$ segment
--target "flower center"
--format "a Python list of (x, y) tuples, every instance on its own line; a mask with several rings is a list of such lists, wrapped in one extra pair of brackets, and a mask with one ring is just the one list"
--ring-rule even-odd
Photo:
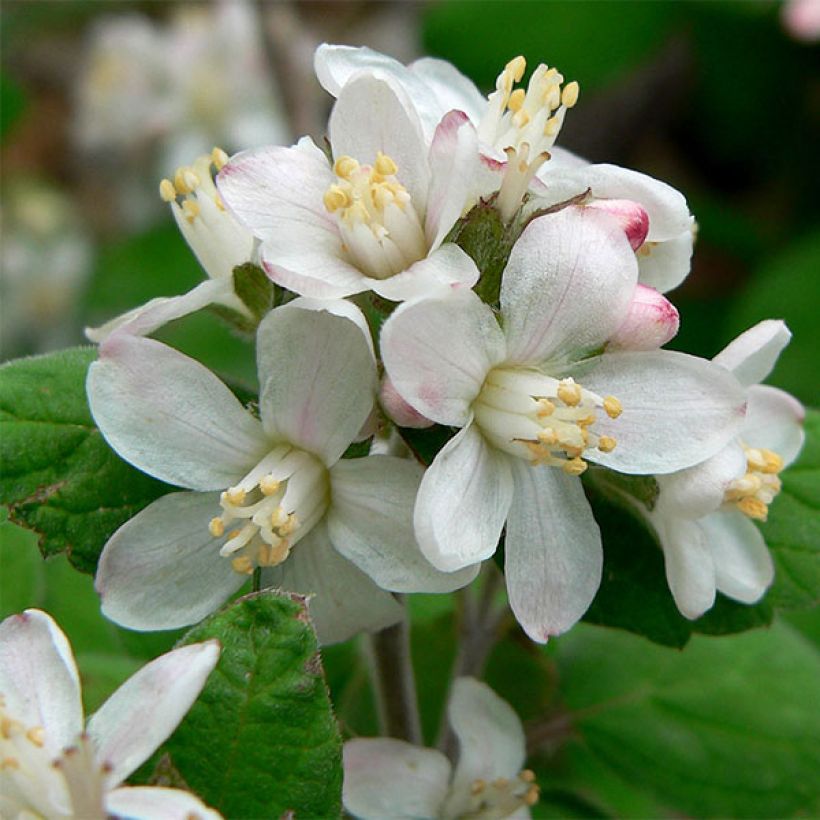
[(292, 548), (323, 516), (327, 507), (329, 487), (326, 468), (314, 456), (288, 445), (281, 445), (270, 452), (236, 485), (221, 493), (220, 503), (223, 513), (210, 521), (209, 530), (214, 538), (227, 537), (220, 550), (221, 556), (230, 558), (232, 567), (237, 573), (252, 574), (255, 568), (276, 566), (287, 558)]
[(574, 81), (562, 86), (565, 78), (554, 68), (548, 68), (543, 62), (533, 72), (526, 89), (513, 87), (521, 80), (526, 69), (526, 59), (520, 55), (508, 63), (497, 79), (495, 92), (489, 95), (487, 108), (478, 127), (478, 134), (481, 141), (507, 154), (507, 163), (497, 203), (505, 219), (509, 219), (519, 206), (532, 178), (550, 156), (549, 151), (558, 136), (567, 111), (577, 103), (580, 85)]
[(784, 466), (782, 458), (771, 450), (754, 448), (742, 444), (747, 459), (747, 471), (744, 476), (733, 481), (726, 490), (724, 501), (733, 505), (748, 517), (763, 521), (767, 519), (768, 507), (783, 487), (778, 476)]
[(371, 278), (384, 279), (403, 271), (427, 255), (428, 249), (420, 219), (409, 194), (396, 177), (397, 165), (389, 156), (379, 152), (373, 166), (362, 166), (353, 158), (345, 155), (337, 159), (333, 168), (338, 180), (324, 193), (324, 205), (336, 218), (344, 249), (358, 268)]
[(231, 276), (235, 267), (251, 260), (254, 242), (253, 237), (226, 209), (214, 183), (212, 169), (218, 172), (228, 161), (227, 155), (221, 148), (214, 148), (211, 154), (198, 157), (192, 165), (178, 168), (172, 179), (162, 179), (159, 188), (161, 198), (171, 204), (174, 215), (180, 230), (210, 278)]
[(489, 373), (473, 407), (475, 419), (488, 441), (508, 453), (530, 460), (533, 466), (544, 465), (559, 467), (571, 475), (580, 475), (588, 467), (581, 454), (594, 448), (602, 452), (611, 452), (616, 446), (615, 438), (596, 434), (593, 429), (597, 419), (597, 412), (600, 408), (611, 418), (617, 418), (621, 412), (621, 403), (613, 396), (603, 398), (585, 389), (571, 378), (559, 380), (533, 370), (510, 368), (496, 368)]
[(493, 818), (508, 817), (524, 807), (532, 807), (538, 802), (540, 790), (535, 781), (535, 775), (530, 769), (524, 769), (515, 779), (499, 778), (490, 782), (478, 779), (473, 782), (470, 789), (469, 808), (462, 816), (472, 818)]

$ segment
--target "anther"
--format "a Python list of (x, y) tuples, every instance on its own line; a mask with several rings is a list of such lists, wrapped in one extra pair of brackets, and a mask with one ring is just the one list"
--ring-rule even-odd
[(383, 176), (391, 176), (396, 174), (398, 167), (392, 158), (379, 151), (374, 165), (375, 171)]
[(160, 196), (164, 202), (172, 202), (176, 199), (177, 193), (175, 186), (167, 177), (160, 182), (159, 189)]
[(526, 61), (523, 56), (519, 55), (509, 62), (505, 67), (505, 72), (509, 72), (513, 78), (515, 82), (520, 82), (526, 69)]
[(190, 193), (200, 185), (200, 180), (196, 173), (189, 167), (184, 166), (177, 169), (174, 178), (174, 184), (178, 193), (182, 194), (186, 194)]
[(215, 517), (210, 521), (208, 529), (212, 537), (217, 538), (223, 536), (225, 529), (223, 520), (219, 517)]
[(524, 797), (524, 802), (529, 806), (534, 806), (538, 802), (540, 795), (540, 788), (536, 785), (532, 785), (527, 791)]
[(344, 155), (336, 160), (333, 169), (335, 174), (342, 179), (347, 179), (359, 169), (360, 165), (354, 158)]
[(524, 782), (533, 783), (536, 777), (534, 772), (529, 769), (523, 769), (519, 774), (519, 778)]
[(14, 769), (16, 770), (20, 768), (20, 763), (16, 758), (12, 757), (4, 757), (0, 763), (0, 770), (7, 769)]
[(245, 574), (249, 575), (253, 573), (253, 563), (249, 557), (244, 555), (232, 559), (231, 562), (232, 569), (239, 574)]
[(522, 108), (526, 98), (526, 92), (522, 87), (512, 92), (507, 103), (508, 108), (512, 111), (515, 112)]
[(26, 736), (29, 741), (36, 746), (41, 748), (44, 746), (45, 734), (43, 727), (31, 727), (26, 733)]
[(536, 412), (537, 417), (544, 418), (553, 414), (555, 410), (555, 405), (548, 399), (543, 398), (538, 400), (538, 409)]
[(334, 184), (324, 194), (323, 200), (326, 210), (332, 213), (341, 208), (345, 207), (350, 204), (350, 199), (349, 194), (338, 185)]
[(768, 512), (768, 508), (765, 503), (754, 497), (746, 497), (737, 502), (738, 508), (746, 515), (751, 518), (762, 521), (766, 520)]
[(476, 779), (471, 786), (471, 794), (476, 795), (480, 794), (485, 790), (486, 786), (486, 782), (482, 779)]
[(186, 199), (182, 204), (182, 210), (185, 217), (188, 221), (192, 223), (200, 213), (201, 210), (199, 204), (190, 199)]
[(608, 416), (612, 419), (618, 418), (622, 412), (622, 406), (619, 400), (613, 396), (608, 396), (604, 398), (603, 407)]
[(577, 456), (569, 460), (563, 462), (562, 467), (563, 471), (570, 475), (579, 476), (585, 472), (588, 465), (584, 460)]
[(568, 382), (564, 381), (559, 384), (557, 394), (559, 399), (569, 406), (576, 406), (580, 403), (582, 396), (581, 389), (579, 385), (572, 382)]
[(546, 123), (544, 127), (544, 136), (555, 136), (558, 132), (560, 128), (560, 123), (558, 117), (552, 116)]
[(572, 81), (565, 86), (561, 94), (561, 102), (568, 108), (574, 107), (578, 100), (580, 88), (577, 81)]
[(538, 432), (537, 437), (538, 441), (542, 444), (549, 446), (556, 444), (558, 441), (558, 437), (554, 429), (550, 428), (546, 428)]
[(262, 478), (259, 483), (260, 489), (264, 496), (269, 496), (274, 495), (281, 488), (281, 482), (273, 477), (272, 475), (267, 475)]
[(229, 158), (226, 152), (222, 149), (218, 147), (214, 147), (211, 153), (211, 160), (217, 170), (217, 171), (222, 169), (228, 161)]
[(226, 499), (231, 505), (238, 506), (244, 503), (246, 495), (246, 491), (240, 487), (231, 487), (226, 492)]
[(598, 444), (597, 446), (600, 451), (606, 453), (612, 452), (615, 448), (617, 443), (615, 439), (608, 436), (604, 435), (599, 437)]

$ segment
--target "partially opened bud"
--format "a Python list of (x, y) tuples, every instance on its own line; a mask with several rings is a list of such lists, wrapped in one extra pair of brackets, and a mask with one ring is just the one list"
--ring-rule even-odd
[(677, 309), (661, 294), (653, 288), (638, 284), (635, 290), (624, 321), (608, 343), (608, 349), (634, 350), (653, 350), (662, 346), (675, 336), (679, 327), (679, 315)]
[(389, 377), (385, 375), (381, 384), (380, 395), (381, 404), (389, 418), (399, 426), (420, 429), (432, 426), (434, 422), (416, 411), (413, 407), (406, 402), (396, 390)]
[(588, 203), (585, 207), (595, 208), (609, 213), (619, 221), (633, 250), (638, 250), (645, 241), (649, 228), (649, 218), (645, 209), (638, 203), (630, 200), (612, 199), (595, 199)]

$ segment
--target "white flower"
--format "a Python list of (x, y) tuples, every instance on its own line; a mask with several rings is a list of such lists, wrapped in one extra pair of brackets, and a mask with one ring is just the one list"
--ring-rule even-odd
[(112, 816), (139, 818), (220, 818), (189, 792), (169, 788), (120, 786), (172, 733), (201, 691), (220, 654), (218, 641), (189, 645), (160, 656), (133, 675), (84, 723), (78, 670), (68, 640), (50, 616), (38, 610), (27, 610), (0, 623), (0, 813), (3, 817), (96, 820)]
[(324, 298), (344, 297), (371, 289), (388, 300), (403, 301), (454, 286), (472, 287), (479, 275), (472, 259), (455, 244), (441, 244), (453, 225), (474, 202), (487, 170), (482, 171), (475, 133), (463, 114), (455, 112), (441, 120), (430, 143), (426, 140), (417, 112), (405, 91), (390, 76), (355, 75), (341, 92), (330, 117), (329, 134), (334, 163), (307, 137), (291, 148), (267, 147), (238, 154), (220, 173), (216, 182), (227, 206), (262, 242), (260, 250), (262, 265), (274, 281), (302, 295)]
[(261, 421), (244, 409), (228, 388), (199, 363), (153, 340), (117, 333), (110, 336), (88, 374), (88, 394), (93, 417), (110, 445), (127, 461), (150, 475), (196, 492), (164, 495), (114, 533), (101, 555), (96, 581), (104, 612), (115, 621), (134, 629), (167, 629), (199, 621), (243, 585), (256, 566), (265, 568), (266, 583), (303, 593), (317, 593), (310, 610), (322, 643), (343, 640), (362, 628), (378, 628), (399, 620), (402, 611), (392, 596), (375, 585), (394, 591), (450, 591), (472, 580), (475, 570), (447, 575), (437, 572), (422, 557), (414, 540), (411, 513), (421, 471), (412, 461), (383, 456), (339, 460), (371, 413), (376, 386), (376, 369), (363, 315), (349, 302), (324, 302), (321, 311), (304, 299), (272, 311), (259, 326), (257, 338)]
[(388, 818), (529, 818), (529, 807), (537, 803), (539, 791), (531, 770), (521, 770), (526, 757), (525, 738), (521, 722), (512, 708), (486, 685), (472, 678), (460, 678), (455, 681), (448, 709), (449, 721), (459, 741), (459, 759), (454, 771), (450, 762), (441, 752), (389, 738), (355, 739), (345, 742), (343, 798), (345, 809), (355, 817), (365, 820)]
[(439, 423), (463, 428), (439, 453), (421, 481), (415, 512), (415, 528), (422, 551), (438, 569), (452, 571), (492, 556), (506, 520), (505, 573), (511, 606), (524, 630), (540, 642), (569, 628), (586, 610), (598, 587), (602, 562), (600, 535), (578, 477), (586, 468), (586, 459), (628, 474), (668, 473), (702, 461), (720, 450), (740, 430), (746, 396), (735, 378), (724, 369), (696, 357), (661, 350), (596, 354), (621, 324), (635, 289), (638, 263), (616, 219), (596, 209), (570, 207), (532, 221), (515, 244), (501, 282), (501, 320), (471, 292), (401, 305), (385, 324), (380, 341), (385, 365), (395, 389), (417, 412)]
[(529, 188), (534, 195), (526, 207), (529, 211), (549, 206), (583, 194), (588, 189), (594, 199), (630, 200), (643, 206), (649, 216), (649, 234), (638, 252), (641, 283), (665, 292), (677, 286), (688, 275), (692, 251), (694, 222), (683, 196), (672, 187), (639, 172), (606, 164), (591, 164), (554, 145), (568, 108), (575, 106), (579, 91), (577, 83), (565, 83), (561, 74), (543, 64), (535, 67), (526, 90), (514, 87), (524, 74), (525, 62), (521, 56), (510, 61), (498, 77), (495, 90), (487, 98), (452, 65), (439, 59), (423, 58), (406, 67), (394, 59), (368, 49), (324, 44), (317, 49), (314, 62), (318, 79), (328, 92), (339, 97), (352, 77), (367, 74), (390, 79), (410, 97), (429, 141), (436, 123), (452, 109), (464, 113), (477, 130), (483, 151), (489, 158), (506, 158), (497, 204), (506, 217), (516, 211)]
[(173, 179), (163, 179), (160, 185), (160, 195), (170, 206), (178, 227), (208, 276), (207, 280), (181, 296), (156, 298), (111, 320), (98, 328), (86, 328), (86, 336), (93, 342), (103, 342), (115, 329), (138, 335), (149, 335), (165, 324), (213, 304), (222, 305), (252, 320), (252, 313), (235, 292), (233, 276), (234, 268), (252, 260), (254, 238), (225, 208), (214, 185), (211, 169), (221, 169), (228, 159), (224, 151), (215, 147), (212, 152), (198, 157), (192, 165), (178, 168)]
[(738, 437), (707, 461), (675, 474), (656, 477), (660, 493), (651, 512), (641, 508), (657, 531), (664, 553), (668, 583), (679, 609), (687, 618), (696, 619), (713, 605), (716, 591), (749, 605), (760, 599), (774, 579), (772, 560), (762, 536), (752, 520), (766, 520), (768, 507), (782, 488), (778, 474), (796, 458), (803, 444), (803, 408), (792, 396), (775, 388), (758, 384), (770, 371), (791, 335), (782, 321), (766, 320), (742, 334), (713, 359), (732, 372), (748, 390), (748, 411)]

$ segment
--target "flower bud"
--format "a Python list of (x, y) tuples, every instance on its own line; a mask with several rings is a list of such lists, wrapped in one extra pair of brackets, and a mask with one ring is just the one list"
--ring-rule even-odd
[(434, 422), (419, 413), (400, 396), (389, 378), (386, 374), (381, 384), (380, 397), (381, 404), (388, 417), (399, 426), (419, 429), (432, 426)]
[(595, 199), (585, 206), (587, 207), (599, 209), (615, 217), (621, 225), (633, 250), (637, 251), (645, 241), (649, 228), (649, 218), (645, 209), (638, 203), (630, 200), (612, 199)]
[(608, 349), (643, 351), (658, 349), (676, 335), (679, 325), (679, 315), (677, 309), (661, 294), (653, 288), (638, 284), (628, 307), (626, 318), (608, 343)]

